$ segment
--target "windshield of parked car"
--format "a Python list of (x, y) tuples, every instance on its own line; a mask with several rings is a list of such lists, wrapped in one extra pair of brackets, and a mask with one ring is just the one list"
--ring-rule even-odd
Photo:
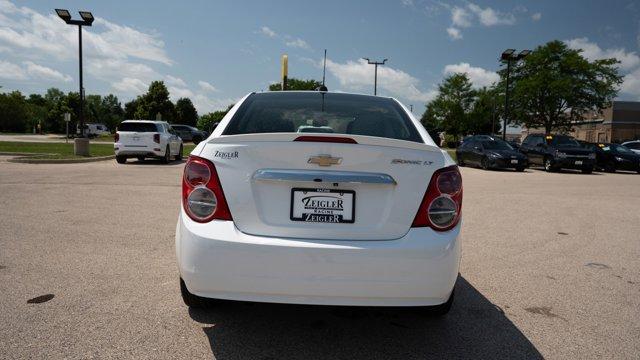
[(557, 146), (568, 147), (581, 147), (581, 145), (573, 138), (565, 136), (555, 136), (551, 141), (551, 145)]
[(625, 146), (616, 144), (611, 144), (609, 147), (614, 151), (623, 154), (633, 154), (635, 153)]
[(335, 133), (374, 136), (419, 142), (423, 142), (417, 130), (405, 112), (393, 99), (363, 95), (316, 92), (269, 92), (250, 95), (240, 107), (223, 133), (225, 135), (261, 133), (302, 132)]
[(153, 123), (137, 122), (122, 122), (118, 127), (118, 131), (131, 132), (158, 132), (157, 126)]
[(513, 150), (513, 148), (507, 143), (503, 141), (482, 141), (481, 143), (484, 149), (489, 150)]

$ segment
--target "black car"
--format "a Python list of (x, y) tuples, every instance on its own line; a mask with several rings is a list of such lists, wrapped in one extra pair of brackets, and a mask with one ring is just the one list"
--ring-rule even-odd
[(460, 166), (471, 165), (479, 166), (484, 169), (497, 168), (514, 168), (518, 171), (524, 171), (528, 164), (526, 156), (511, 147), (507, 142), (500, 140), (478, 140), (472, 139), (465, 142), (456, 149), (456, 155), (457, 161)]
[(618, 170), (634, 171), (640, 173), (640, 156), (628, 148), (622, 145), (610, 143), (597, 143), (599, 144), (580, 142), (584, 147), (593, 151), (596, 153), (596, 166), (597, 168), (607, 172), (614, 172)]
[(544, 167), (546, 171), (550, 172), (562, 169), (576, 169), (581, 171), (586, 174), (590, 173), (594, 170), (596, 156), (594, 151), (584, 148), (572, 137), (565, 135), (554, 135), (532, 134), (527, 136), (520, 146), (519, 150), (527, 156), (530, 165), (540, 165)]
[(176, 124), (172, 124), (171, 127), (173, 128), (183, 141), (191, 141), (196, 145), (204, 139), (208, 138), (208, 133), (200, 130), (194, 127), (187, 125)]

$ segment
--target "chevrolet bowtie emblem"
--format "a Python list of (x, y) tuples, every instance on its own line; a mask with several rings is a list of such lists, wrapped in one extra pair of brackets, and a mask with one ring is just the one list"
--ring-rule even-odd
[(326, 166), (337, 165), (341, 164), (342, 160), (342, 158), (337, 157), (333, 157), (330, 155), (319, 155), (317, 156), (313, 156), (308, 159), (308, 163), (312, 164), (316, 164), (320, 166)]

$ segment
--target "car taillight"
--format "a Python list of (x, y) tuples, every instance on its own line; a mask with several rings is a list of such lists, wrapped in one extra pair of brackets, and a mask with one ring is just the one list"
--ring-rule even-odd
[(114, 138), (114, 142), (118, 142), (119, 140), (119, 134), (117, 133), (115, 133)]
[(154, 139), (154, 142), (159, 144), (160, 142), (160, 134), (154, 134), (153, 141)]
[(225, 220), (232, 220), (231, 214), (228, 207), (214, 164), (207, 160), (196, 156), (190, 156), (185, 167), (182, 182), (182, 195), (183, 207), (188, 216), (194, 221), (203, 223), (208, 222), (214, 219)]
[(432, 177), (417, 213), (413, 222), (412, 227), (430, 227), (438, 231), (446, 231), (451, 229), (457, 225), (461, 216), (461, 209), (462, 205), (463, 191), (461, 175), (457, 166), (451, 166), (435, 171)]

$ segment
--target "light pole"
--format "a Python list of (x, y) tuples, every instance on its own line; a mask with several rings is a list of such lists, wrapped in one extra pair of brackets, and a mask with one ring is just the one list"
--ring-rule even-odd
[(80, 136), (84, 138), (84, 116), (83, 112), (84, 104), (83, 71), (82, 41), (82, 26), (91, 26), (94, 20), (92, 13), (87, 11), (79, 11), (82, 20), (72, 20), (70, 12), (65, 9), (55, 9), (55, 11), (60, 18), (70, 25), (78, 25), (79, 53), (79, 84), (80, 106), (79, 114)]
[(368, 64), (371, 64), (375, 66), (374, 81), (374, 95), (377, 95), (377, 71), (378, 65), (384, 65), (388, 59), (384, 59), (382, 62), (378, 62), (372, 61), (368, 58), (363, 58), (363, 60), (366, 60)]
[(506, 131), (507, 123), (509, 116), (509, 86), (511, 63), (519, 61), (528, 55), (532, 51), (528, 50), (522, 50), (519, 54), (515, 54), (516, 49), (506, 49), (501, 55), (501, 61), (507, 63), (507, 74), (506, 78), (505, 99), (505, 112), (504, 116), (503, 123), (502, 139), (506, 141)]

